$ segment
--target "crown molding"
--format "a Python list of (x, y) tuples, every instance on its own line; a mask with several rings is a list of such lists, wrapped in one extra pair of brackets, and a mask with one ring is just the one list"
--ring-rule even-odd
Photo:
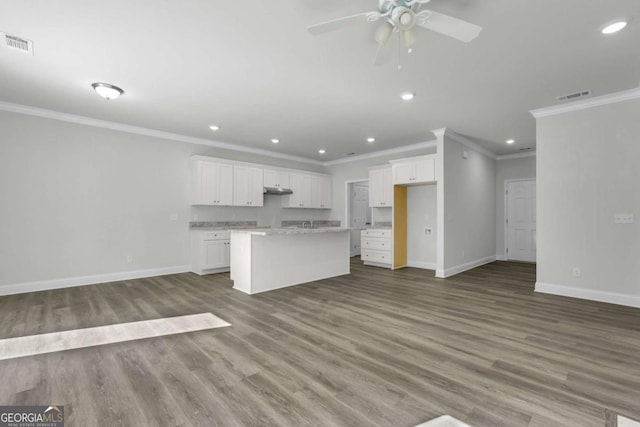
[(536, 155), (536, 150), (531, 150), (533, 151), (529, 151), (520, 153), (516, 153), (504, 155), (500, 155), (496, 157), (496, 160), (500, 161), (501, 160), (505, 160), (530, 157), (535, 157)]
[(89, 117), (66, 113), (59, 112), (52, 110), (0, 101), (0, 110), (15, 113), (33, 116), (77, 124), (94, 127), (118, 131), (127, 133), (152, 137), (184, 143), (199, 145), (222, 149), (259, 155), (267, 157), (282, 159), (322, 166), (323, 162), (316, 160), (303, 157), (273, 152), (271, 151), (212, 140), (167, 132), (158, 130), (102, 120)]
[(537, 119), (581, 110), (620, 102), (640, 98), (640, 88), (634, 88), (634, 89), (613, 93), (605, 95), (554, 106), (531, 110), (528, 112), (531, 114)]
[(374, 158), (397, 154), (420, 149), (431, 148), (435, 148), (437, 144), (436, 141), (427, 141), (419, 143), (383, 150), (377, 151), (370, 153), (329, 161), (322, 164), (324, 167), (354, 162)]
[[(495, 160), (498, 157), (494, 153), (482, 147), (478, 144), (468, 138), (457, 133), (447, 128), (444, 131), (443, 135), (448, 137), (453, 140), (467, 147), (468, 148)], [(434, 133), (437, 131), (433, 131)]]

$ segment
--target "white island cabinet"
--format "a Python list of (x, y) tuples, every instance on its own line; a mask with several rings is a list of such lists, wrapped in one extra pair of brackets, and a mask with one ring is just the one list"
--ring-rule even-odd
[(348, 228), (319, 228), (317, 229), (284, 229), (240, 230), (231, 232), (231, 269), (230, 276), (234, 283), (234, 288), (248, 294), (253, 294), (351, 273), (349, 247), (350, 234)]

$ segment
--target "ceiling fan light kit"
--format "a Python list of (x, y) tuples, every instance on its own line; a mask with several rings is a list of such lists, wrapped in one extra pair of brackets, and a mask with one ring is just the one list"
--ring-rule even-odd
[(410, 50), (414, 44), (418, 41), (419, 37), (416, 27), (423, 28), (468, 43), (478, 37), (482, 28), (474, 24), (430, 10), (421, 8), (431, 0), (378, 0), (378, 11), (365, 12), (358, 14), (336, 19), (310, 26), (308, 30), (311, 34), (316, 35), (346, 27), (354, 23), (383, 21), (374, 32), (374, 39), (379, 46), (375, 61), (376, 66), (387, 63), (390, 57), (391, 39), (397, 34), (406, 49)]

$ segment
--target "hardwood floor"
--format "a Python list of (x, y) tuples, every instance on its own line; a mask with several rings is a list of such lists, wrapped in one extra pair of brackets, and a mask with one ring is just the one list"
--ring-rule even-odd
[(364, 266), (354, 259), (350, 275), (252, 296), (233, 290), (227, 274), (200, 277), (194, 273), (0, 297), (0, 339), (111, 324), (209, 312), (231, 323), (230, 327), (0, 361), (0, 404), (65, 405), (68, 426), (118, 425), (207, 426), (266, 425), (289, 426), (411, 426), (447, 413), (474, 426), (604, 427), (606, 409), (640, 419), (640, 310), (533, 293), (534, 265), (496, 262), (445, 280), (432, 277), (432, 272), (415, 269), (392, 271)]

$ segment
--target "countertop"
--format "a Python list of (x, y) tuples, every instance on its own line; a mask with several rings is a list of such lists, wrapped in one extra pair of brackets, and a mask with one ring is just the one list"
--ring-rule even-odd
[(277, 235), (287, 235), (306, 234), (329, 233), (346, 232), (350, 230), (349, 228), (337, 227), (321, 227), (319, 228), (281, 228), (235, 229), (230, 230), (233, 233), (243, 233), (262, 236)]

